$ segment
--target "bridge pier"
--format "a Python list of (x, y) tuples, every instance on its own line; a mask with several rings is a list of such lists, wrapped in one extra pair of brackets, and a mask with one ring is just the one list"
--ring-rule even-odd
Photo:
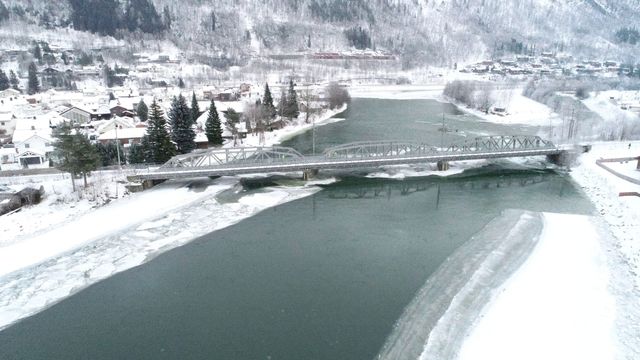
[(142, 183), (142, 189), (145, 190), (146, 190), (153, 187), (166, 181), (167, 180), (143, 180)]
[(308, 181), (314, 178), (319, 172), (319, 170), (317, 169), (306, 169), (304, 170), (303, 171), (303, 179), (304, 181)]
[(438, 161), (437, 163), (437, 167), (438, 171), (445, 171), (449, 170), (449, 162), (447, 161)]

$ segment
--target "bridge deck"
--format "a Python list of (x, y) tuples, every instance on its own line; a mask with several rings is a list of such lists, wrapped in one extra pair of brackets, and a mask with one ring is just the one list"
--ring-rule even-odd
[(188, 167), (168, 167), (164, 166), (155, 170), (136, 174), (131, 180), (162, 180), (212, 176), (229, 176), (242, 174), (301, 171), (315, 169), (319, 170), (326, 169), (365, 168), (393, 165), (424, 163), (433, 163), (441, 161), (454, 161), (522, 157), (560, 154), (563, 150), (557, 147), (549, 148), (495, 151), (484, 151), (452, 153), (445, 152), (438, 154), (379, 156), (344, 158), (328, 158), (324, 156), (309, 156), (300, 158), (272, 159), (258, 163), (244, 162)]

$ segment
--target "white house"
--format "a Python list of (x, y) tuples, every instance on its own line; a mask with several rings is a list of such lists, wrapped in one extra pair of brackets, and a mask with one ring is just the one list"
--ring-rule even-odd
[(116, 130), (115, 128), (104, 133), (99, 136), (97, 140), (104, 144), (112, 141), (116, 141), (120, 142), (123, 146), (127, 147), (133, 144), (137, 144), (141, 142), (142, 138), (146, 135), (147, 131), (147, 127), (134, 127), (130, 128), (119, 128)]
[(15, 143), (17, 152), (17, 161), (22, 167), (33, 168), (46, 168), (50, 166), (48, 160), (53, 150), (53, 141), (51, 138), (38, 135), (34, 135), (21, 142)]
[(5, 90), (0, 91), (0, 99), (13, 99), (18, 97), (22, 94), (20, 92), (14, 89), (10, 88)]
[(65, 120), (55, 112), (44, 113), (36, 116), (23, 118), (18, 118), (16, 122), (16, 128), (13, 135), (13, 143), (17, 154), (15, 161), (23, 167), (35, 168), (48, 167), (48, 160), (53, 150), (52, 127)]
[(115, 117), (111, 119), (99, 121), (100, 123), (96, 129), (99, 135), (115, 129), (116, 125), (121, 129), (132, 128), (136, 126), (133, 119), (129, 117)]

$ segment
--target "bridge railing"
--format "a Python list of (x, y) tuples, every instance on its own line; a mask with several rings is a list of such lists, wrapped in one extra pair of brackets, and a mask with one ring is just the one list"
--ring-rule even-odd
[(438, 149), (428, 144), (415, 143), (402, 141), (386, 141), (384, 142), (356, 142), (338, 146), (326, 149), (323, 153), (323, 157), (327, 159), (340, 159), (363, 158), (382, 158), (406, 156), (416, 156), (436, 154)]
[(417, 156), (442, 155), (464, 153), (517, 151), (521, 150), (556, 149), (554, 144), (539, 137), (514, 135), (515, 136), (490, 136), (473, 138), (457, 144), (450, 145), (445, 148), (440, 148), (427, 144), (398, 141), (364, 142), (356, 142), (329, 148), (324, 151), (323, 156), (328, 159), (351, 159), (374, 158), (406, 157)]
[(286, 147), (239, 147), (235, 148), (225, 148), (200, 150), (187, 154), (175, 156), (162, 166), (163, 169), (170, 168), (214, 167), (227, 166), (242, 164), (262, 164), (279, 162), (290, 162), (304, 159), (304, 156), (294, 149)]
[(469, 139), (457, 144), (450, 145), (445, 148), (439, 148), (432, 145), (402, 141), (378, 141), (356, 142), (333, 147), (326, 149), (321, 156), (305, 157), (294, 149), (286, 147), (250, 147), (224, 148), (200, 150), (187, 154), (176, 156), (160, 167), (160, 171), (165, 170), (174, 170), (194, 168), (219, 168), (246, 167), (275, 164), (308, 163), (313, 166), (319, 162), (337, 162), (353, 159), (384, 159), (483, 153), (511, 152), (527, 150), (538, 150), (557, 149), (554, 144), (535, 136), (491, 136)]
[(444, 151), (449, 152), (492, 152), (513, 151), (522, 150), (553, 149), (557, 147), (551, 142), (543, 139), (537, 136), (531, 136), (515, 135), (513, 136), (495, 136), (479, 137), (465, 141), (461, 143), (451, 145)]

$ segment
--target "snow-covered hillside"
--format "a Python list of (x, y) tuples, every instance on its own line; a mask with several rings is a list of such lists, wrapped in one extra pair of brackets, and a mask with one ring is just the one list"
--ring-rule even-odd
[[(352, 0), (217, 0), (213, 1), (187, 0), (176, 2), (169, 0), (151, 0), (160, 15), (165, 16), (165, 8), (170, 20), (170, 29), (158, 36), (169, 39), (194, 58), (206, 58), (214, 65), (237, 65), (255, 57), (273, 54), (290, 54), (298, 52), (345, 51), (355, 44), (344, 35), (346, 30), (357, 28), (365, 32), (364, 44), (368, 47), (391, 52), (400, 58), (405, 67), (424, 64), (452, 65), (456, 62), (471, 61), (494, 55), (517, 43), (521, 51), (565, 51), (578, 56), (603, 58), (614, 57), (622, 61), (630, 61), (639, 52), (636, 46), (616, 44), (614, 40), (615, 31), (623, 27), (637, 27), (639, 22), (640, 4), (633, 0), (446, 0), (439, 1), (417, 0)], [(1, 0), (13, 13), (3, 26), (25, 22), (49, 28), (72, 26), (71, 11), (68, 1)], [(138, 47), (151, 46), (158, 37), (150, 36), (130, 36), (130, 45)]]

